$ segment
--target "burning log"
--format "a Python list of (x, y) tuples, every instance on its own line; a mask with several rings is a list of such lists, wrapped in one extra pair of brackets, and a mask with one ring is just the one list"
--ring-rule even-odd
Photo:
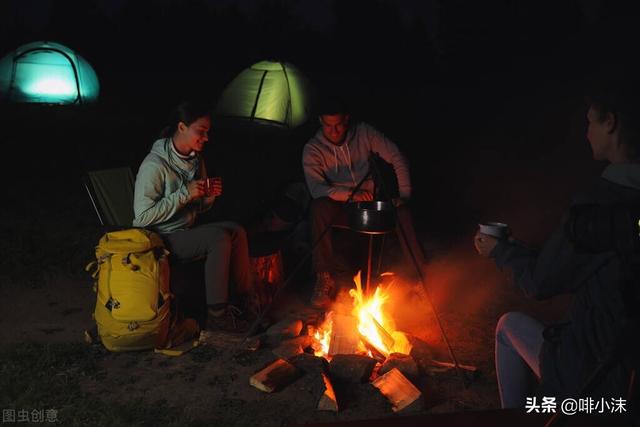
[(352, 316), (338, 314), (334, 313), (332, 317), (333, 321), (329, 350), (329, 355), (348, 354), (357, 353), (359, 338), (357, 333), (358, 327), (358, 322), (356, 318)]
[(372, 344), (370, 343), (364, 335), (360, 335), (360, 339), (362, 342), (365, 348), (370, 351), (371, 357), (372, 357), (377, 361), (381, 363), (385, 361), (386, 360), (386, 356)]
[(250, 379), (250, 385), (268, 393), (281, 389), (292, 382), (299, 377), (301, 373), (297, 368), (287, 361), (282, 359), (278, 359), (255, 374)]
[(332, 359), (329, 367), (329, 371), (332, 378), (338, 379), (347, 382), (364, 382), (368, 381), (376, 364), (376, 360), (366, 356), (354, 354), (337, 354)]
[(338, 405), (335, 393), (332, 385), (329, 379), (325, 374), (321, 373), (321, 377), (324, 385), (324, 389), (320, 398), (317, 406), (317, 410), (324, 411), (338, 412)]
[(375, 318), (374, 316), (370, 315), (373, 323), (383, 343), (387, 349), (393, 349), (395, 342), (394, 338), (385, 330)]
[(396, 367), (373, 381), (372, 385), (379, 389), (382, 394), (391, 402), (393, 411), (396, 412), (403, 410), (421, 397), (421, 393)]
[(380, 375), (385, 374), (393, 369), (398, 369), (405, 377), (412, 379), (416, 379), (419, 374), (418, 367), (415, 361), (411, 356), (398, 353), (392, 353), (384, 362), (378, 373)]

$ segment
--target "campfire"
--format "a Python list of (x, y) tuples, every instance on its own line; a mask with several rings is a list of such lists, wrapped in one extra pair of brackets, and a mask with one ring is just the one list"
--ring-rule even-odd
[[(386, 286), (378, 285), (372, 295), (368, 295), (363, 291), (360, 272), (354, 277), (355, 287), (348, 292), (353, 301), (353, 307), (350, 315), (336, 314), (332, 311), (328, 312), (324, 323), (319, 327), (312, 334), (316, 340), (314, 355), (330, 360), (333, 354), (362, 354), (382, 361), (394, 353), (409, 355), (412, 347), (406, 335), (395, 329), (395, 323), (389, 313), (385, 310), (385, 306), (390, 297), (389, 291), (394, 284), (393, 280)], [(393, 277), (393, 273), (383, 273), (381, 277)]]
[[(338, 412), (339, 406), (334, 387), (354, 387), (359, 383), (369, 383), (387, 398), (394, 412), (402, 411), (406, 408), (421, 408), (424, 403), (422, 391), (415, 385), (424, 384), (422, 374), (435, 367), (439, 369), (452, 369), (455, 364), (433, 360), (430, 346), (415, 336), (397, 329), (390, 305), (394, 302), (396, 277), (391, 273), (385, 273), (380, 276), (380, 283), (369, 292), (363, 288), (360, 273), (354, 277), (355, 287), (349, 291), (346, 304), (341, 302), (335, 304), (320, 320), (306, 325), (299, 319), (282, 321), (272, 326), (261, 338), (278, 358), (250, 377), (250, 385), (269, 393), (281, 389), (306, 374), (313, 375), (317, 410)], [(476, 368), (472, 366), (458, 365), (459, 369), (475, 372)]]

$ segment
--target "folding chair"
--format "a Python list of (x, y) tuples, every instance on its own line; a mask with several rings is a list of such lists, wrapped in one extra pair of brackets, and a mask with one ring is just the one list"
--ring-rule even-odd
[(134, 192), (134, 177), (130, 167), (122, 167), (110, 169), (91, 171), (86, 174), (83, 178), (84, 184), (100, 222), (104, 226), (108, 228), (127, 228), (131, 227), (134, 216), (133, 204)]
[[(121, 167), (109, 169), (90, 171), (83, 177), (83, 182), (101, 224), (108, 231), (131, 228), (134, 217), (134, 211), (133, 207), (135, 178), (130, 167)], [(203, 281), (204, 257), (186, 261), (179, 261), (170, 255), (171, 275), (171, 290), (182, 298), (180, 306), (183, 311), (203, 324), (202, 318), (204, 311), (198, 302), (202, 301), (204, 297), (204, 287), (189, 286), (190, 283)]]

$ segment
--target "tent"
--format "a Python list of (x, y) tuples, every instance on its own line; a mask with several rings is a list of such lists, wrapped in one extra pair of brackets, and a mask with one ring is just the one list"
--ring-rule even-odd
[(311, 104), (311, 95), (310, 86), (306, 77), (293, 65), (285, 62), (261, 61), (242, 71), (223, 91), (216, 108), (216, 116), (223, 118), (237, 118), (290, 128), (294, 128), (304, 123), (310, 114)]
[(12, 102), (67, 104), (89, 103), (97, 101), (99, 90), (99, 83), (96, 73), (87, 61), (68, 47), (54, 42), (38, 41), (21, 46), (0, 59), (0, 99)]

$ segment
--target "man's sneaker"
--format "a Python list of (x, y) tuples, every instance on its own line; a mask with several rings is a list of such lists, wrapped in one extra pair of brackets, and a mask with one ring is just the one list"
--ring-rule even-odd
[(209, 308), (207, 312), (207, 316), (206, 329), (212, 331), (242, 332), (246, 332), (249, 326), (247, 321), (242, 318), (242, 311), (233, 305), (230, 304), (225, 307), (217, 310)]
[(335, 287), (335, 282), (331, 276), (329, 272), (319, 272), (317, 274), (315, 287), (310, 301), (312, 306), (316, 308), (324, 308), (328, 306), (331, 302), (331, 293)]

